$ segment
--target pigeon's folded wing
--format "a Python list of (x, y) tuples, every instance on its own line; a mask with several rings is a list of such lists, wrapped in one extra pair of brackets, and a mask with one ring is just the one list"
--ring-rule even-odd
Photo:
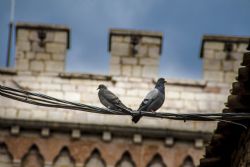
[(154, 89), (150, 91), (146, 96), (142, 102), (138, 110), (141, 111), (143, 111), (145, 109), (158, 97), (159, 91), (158, 89)]

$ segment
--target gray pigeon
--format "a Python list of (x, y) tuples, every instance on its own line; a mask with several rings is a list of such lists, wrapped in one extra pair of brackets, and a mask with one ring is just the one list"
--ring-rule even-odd
[(131, 112), (131, 109), (125, 106), (120, 100), (117, 96), (110, 91), (109, 91), (105, 85), (101, 84), (100, 84), (97, 89), (99, 89), (98, 96), (100, 101), (103, 105), (109, 109), (123, 111), (128, 113), (130, 109)]
[(138, 114), (133, 116), (132, 121), (135, 123), (137, 123), (140, 119), (142, 117), (141, 115), (141, 111), (147, 111), (154, 112), (160, 108), (164, 102), (165, 98), (165, 79), (163, 78), (159, 78), (155, 86), (155, 88), (148, 93), (140, 105), (139, 110), (138, 108), (139, 113)]

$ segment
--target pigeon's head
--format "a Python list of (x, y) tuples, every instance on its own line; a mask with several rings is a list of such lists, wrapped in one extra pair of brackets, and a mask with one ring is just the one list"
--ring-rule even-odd
[(156, 85), (164, 85), (166, 82), (164, 78), (159, 78), (156, 83)]
[(100, 84), (97, 89), (97, 90), (100, 89), (107, 89), (107, 87), (105, 85), (101, 84)]
[(159, 78), (156, 83), (155, 88), (160, 89), (158, 90), (164, 91), (165, 87), (165, 84), (166, 82), (164, 78)]

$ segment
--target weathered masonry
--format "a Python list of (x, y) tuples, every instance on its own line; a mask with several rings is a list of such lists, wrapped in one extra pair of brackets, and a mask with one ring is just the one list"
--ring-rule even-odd
[[(137, 124), (132, 124), (130, 116), (112, 116), (75, 111), (42, 107), (27, 104), (0, 97), (0, 166), (17, 167), (39, 166), (54, 167), (62, 166), (73, 167), (93, 166), (104, 167), (150, 167), (155, 165), (173, 167), (197, 166), (204, 153), (204, 145), (210, 139), (211, 133), (215, 127), (215, 123), (205, 122), (183, 122), (168, 120), (144, 118)], [(109, 33), (110, 73), (106, 75), (79, 73), (68, 73), (64, 68), (68, 49), (70, 48), (70, 29), (64, 26), (50, 25), (41, 25), (26, 23), (18, 23), (16, 27), (16, 68), (0, 69), (0, 84), (8, 86), (46, 94), (54, 97), (88, 104), (97, 106), (101, 106), (97, 97), (97, 88), (100, 83), (107, 85), (109, 89), (116, 93), (125, 104), (132, 108), (136, 109), (147, 92), (152, 88), (157, 77), (163, 39), (163, 35), (158, 32), (139, 31), (118, 29), (111, 29)], [(229, 93), (230, 85), (234, 78), (234, 73), (239, 66), (248, 38), (212, 36), (205, 36), (202, 43), (201, 55), (204, 63), (204, 78), (198, 81), (190, 80), (178, 80), (166, 78), (168, 82), (166, 86), (166, 100), (160, 111), (179, 113), (195, 113), (218, 112), (223, 109), (225, 100)], [(233, 46), (229, 49), (228, 43)]]

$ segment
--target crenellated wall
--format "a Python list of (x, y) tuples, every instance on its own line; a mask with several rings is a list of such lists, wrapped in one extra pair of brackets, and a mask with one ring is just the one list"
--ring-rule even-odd
[(229, 84), (233, 82), (231, 81), (234, 81), (242, 60), (243, 54), (246, 50), (249, 39), (250, 38), (244, 37), (237, 37), (209, 35), (205, 35), (202, 40), (201, 55), (200, 55), (203, 59), (203, 68), (204, 80), (211, 82), (223, 83), (227, 83)]
[[(64, 162), (69, 166), (83, 166), (92, 167), (96, 162), (99, 166), (118, 167), (124, 167), (121, 160), (124, 154), (124, 163), (134, 167), (150, 167), (156, 164), (160, 166), (177, 167), (192, 163), (196, 166), (204, 151), (204, 144), (209, 140), (211, 132), (215, 129), (215, 122), (187, 122), (143, 117), (138, 124), (133, 124), (130, 116), (120, 116), (96, 114), (79, 111), (40, 107), (8, 99), (0, 96), (0, 141), (3, 145), (0, 149), (0, 153), (4, 153), (2, 161), (10, 161), (15, 167), (19, 167), (23, 163), (34, 163), (46, 167), (59, 166)], [(64, 71), (67, 50), (69, 46), (70, 31), (67, 27), (52, 25), (40, 25), (20, 23), (17, 25), (16, 50), (16, 69), (0, 69), (0, 84), (39, 93), (43, 93), (47, 95), (62, 99), (101, 107), (96, 90), (99, 84), (105, 84), (112, 91), (119, 96), (123, 103), (132, 108), (137, 109), (143, 98), (154, 86), (157, 77), (163, 37), (161, 33), (129, 30), (114, 29), (110, 30), (109, 38), (110, 64), (110, 75), (104, 75), (77, 73), (71, 73)], [(184, 113), (209, 113), (220, 112), (223, 108), (230, 89), (230, 84), (234, 78), (234, 73), (238, 67), (245, 44), (245, 38), (239, 38), (206, 36), (203, 40), (201, 52), (204, 63), (204, 80), (177, 80), (166, 78), (166, 100), (159, 112)], [(230, 41), (234, 49), (224, 45), (229, 45), (226, 41)], [(223, 38), (223, 42), (218, 42), (218, 38)]]

